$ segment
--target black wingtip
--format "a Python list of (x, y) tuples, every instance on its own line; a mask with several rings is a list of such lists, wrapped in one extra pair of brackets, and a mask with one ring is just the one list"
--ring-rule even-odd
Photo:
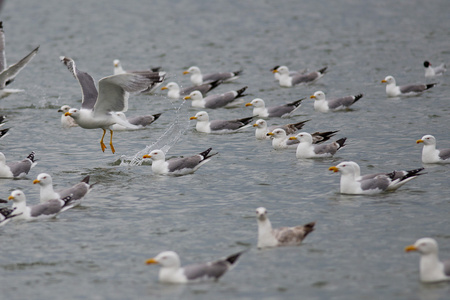
[(35, 153), (33, 150), (27, 157), (30, 161), (34, 163), (35, 161)]
[(154, 118), (154, 122), (155, 121), (162, 115), (162, 113), (158, 113), (151, 116), (155, 117)]
[(365, 94), (360, 93), (362, 94), (358, 94), (353, 97), (355, 98), (354, 101), (355, 102), (361, 99), (364, 95)]
[(248, 87), (249, 86), (244, 86), (244, 87), (236, 91), (238, 94), (236, 97), (236, 98), (246, 96), (243, 94)]
[(336, 142), (339, 146), (339, 148), (341, 148), (345, 146), (346, 145), (345, 143), (347, 139), (345, 136), (344, 138), (342, 138), (336, 141)]
[(236, 262), (241, 255), (246, 252), (250, 250), (249, 249), (245, 249), (245, 250), (238, 252), (227, 257), (225, 260), (232, 265)]
[(240, 70), (233, 72), (234, 76), (238, 76), (243, 73), (243, 70)]
[(289, 103), (289, 105), (294, 106), (299, 106), (301, 103), (305, 98), (302, 98), (293, 102)]
[(89, 184), (90, 176), (91, 175), (88, 175), (82, 179), (81, 182), (83, 182), (87, 184)]
[(317, 71), (322, 74), (326, 73), (328, 67), (325, 67), (321, 69)]
[(426, 89), (429, 89), (435, 86), (436, 85), (438, 84), (436, 83), (429, 83), (431, 84), (426, 84)]
[(246, 125), (250, 123), (253, 119), (255, 117), (251, 116), (253, 117), (249, 117), (240, 119), (237, 120), (245, 124)]
[(211, 147), (206, 150), (200, 153), (199, 153), (202, 157), (207, 158), (208, 155), (212, 149)]

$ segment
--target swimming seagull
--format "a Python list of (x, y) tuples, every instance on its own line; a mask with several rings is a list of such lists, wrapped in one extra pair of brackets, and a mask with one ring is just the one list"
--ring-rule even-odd
[(190, 265), (182, 267), (180, 261), (178, 254), (172, 251), (165, 251), (158, 254), (157, 256), (146, 261), (146, 264), (159, 264), (161, 267), (159, 273), (159, 281), (167, 283), (185, 283), (199, 281), (206, 279), (212, 279), (216, 281), (236, 264), (237, 260), (245, 251), (242, 251), (220, 259), (216, 261), (204, 263)]
[(157, 87), (159, 87), (162, 83), (166, 75), (166, 72), (159, 72), (159, 68), (144, 70), (136, 71), (138, 70), (124, 70), (122, 67), (121, 62), (117, 59), (116, 58), (113, 62), (114, 66), (114, 75), (116, 75), (126, 73), (131, 73), (140, 74), (144, 73), (153, 72), (161, 77), (161, 81), (157, 82), (152, 82), (147, 89), (142, 91), (141, 94), (150, 94), (155, 91)]
[(388, 173), (379, 173), (369, 174), (361, 176), (360, 173), (360, 167), (356, 162), (350, 161), (340, 162), (337, 166), (330, 167), (329, 170), (335, 172), (341, 172), (340, 189), (340, 193), (345, 194), (374, 194), (398, 189), (399, 187), (420, 175), (425, 174), (420, 172), (425, 168), (419, 168), (414, 170), (404, 171), (395, 171)]
[(271, 72), (275, 73), (279, 73), (280, 75), (279, 79), (279, 83), (281, 87), (291, 87), (300, 84), (305, 84), (312, 83), (323, 77), (327, 69), (327, 66), (319, 70), (311, 72), (307, 74), (298, 74), (291, 76), (289, 70), (287, 66), (281, 66)]
[(306, 122), (311, 121), (309, 120), (301, 121), (296, 123), (292, 123), (283, 125), (275, 125), (268, 127), (268, 126), (266, 121), (262, 119), (258, 119), (253, 125), (253, 127), (257, 128), (255, 130), (255, 135), (256, 139), (262, 140), (266, 139), (270, 139), (270, 136), (267, 135), (268, 132), (271, 132), (276, 129), (279, 128), (283, 129), (285, 131), (287, 135), (294, 134), (294, 133), (302, 128)]
[(197, 120), (196, 126), (196, 130), (200, 132), (207, 133), (223, 133), (234, 132), (250, 126), (252, 126), (248, 124), (253, 120), (253, 117), (249, 117), (240, 119), (230, 120), (214, 120), (210, 121), (208, 113), (204, 111), (200, 111), (194, 116), (189, 119), (192, 120)]
[(297, 140), (299, 141), (296, 152), (296, 157), (300, 159), (307, 158), (313, 158), (328, 157), (332, 156), (339, 150), (346, 145), (345, 142), (347, 138), (343, 138), (339, 139), (334, 142), (327, 144), (313, 144), (313, 139), (312, 135), (306, 132), (300, 132), (296, 136), (288, 138), (291, 140)]
[(268, 132), (267, 135), (268, 136), (272, 139), (272, 145), (275, 150), (279, 150), (284, 149), (296, 147), (298, 141), (294, 141), (290, 140), (286, 133), (284, 129), (280, 128), (275, 128), (272, 132)]
[(431, 238), (420, 238), (412, 245), (405, 247), (405, 252), (417, 251), (421, 254), (420, 261), (420, 280), (423, 282), (429, 282), (427, 283), (436, 282), (450, 280), (450, 260), (445, 261), (443, 262), (439, 260), (438, 253), (438, 245), (435, 239)]
[(68, 105), (62, 105), (58, 111), (58, 112), (62, 112), (61, 119), (61, 124), (63, 128), (66, 128), (77, 127), (78, 125), (71, 116), (66, 116), (65, 113), (70, 112), (68, 111), (72, 108)]
[[(289, 71), (289, 74), (291, 77), (294, 76), (301, 74), (305, 75), (308, 71), (308, 69), (307, 68), (297, 71)], [(280, 73), (278, 72), (273, 72), (276, 70), (281, 66), (278, 65), (274, 67), (269, 71), (272, 71), (274, 75), (274, 77), (276, 81), (279, 81), (280, 77)]]
[(143, 158), (152, 158), (152, 170), (155, 174), (162, 175), (168, 174), (173, 175), (182, 175), (189, 174), (194, 172), (200, 167), (204, 164), (208, 162), (212, 156), (216, 155), (218, 153), (209, 154), (212, 148), (208, 148), (208, 149), (196, 155), (187, 157), (178, 158), (174, 158), (166, 161), (164, 152), (161, 150), (155, 150), (151, 151), (148, 155), (144, 155)]
[(15, 209), (15, 214), (21, 214), (14, 218), (16, 220), (24, 219), (25, 220), (32, 220), (37, 218), (50, 217), (54, 217), (60, 213), (73, 207), (71, 203), (72, 197), (68, 196), (62, 199), (54, 199), (50, 200), (45, 203), (38, 204), (33, 206), (27, 206), (25, 194), (19, 190), (14, 190), (8, 198), (8, 200), (12, 200), (13, 204), (12, 208)]
[(210, 82), (197, 86), (192, 86), (181, 89), (180, 88), (178, 84), (174, 82), (170, 82), (165, 86), (160, 89), (163, 90), (168, 90), (168, 97), (172, 99), (178, 99), (182, 96), (185, 96), (196, 90), (201, 92), (204, 97), (205, 97), (208, 92), (215, 88), (223, 82), (219, 80), (217, 81)]
[(322, 112), (327, 112), (331, 110), (347, 109), (348, 108), (357, 101), (363, 97), (363, 94), (352, 95), (333, 99), (326, 99), (325, 93), (321, 91), (315, 91), (314, 95), (310, 96), (311, 99), (315, 99), (314, 103), (314, 107), (315, 111)]
[(306, 238), (306, 236), (314, 230), (315, 222), (311, 222), (304, 225), (292, 227), (284, 227), (273, 229), (270, 221), (267, 216), (267, 211), (265, 207), (260, 207), (256, 209), (258, 229), (258, 237), (257, 248), (263, 248), (281, 246), (289, 246), (300, 245), (302, 241)]
[(397, 86), (396, 83), (395, 78), (392, 76), (388, 76), (383, 80), (382, 79), (381, 83), (387, 83), (386, 88), (386, 93), (388, 97), (405, 96), (407, 96), (416, 95), (425, 91), (435, 86), (436, 84), (437, 83), (423, 84), (405, 85), (401, 86)]
[(4, 154), (0, 151), (0, 178), (18, 178), (27, 175), (31, 168), (32, 168), (38, 163), (35, 160), (35, 153), (33, 150), (26, 158), (21, 161), (6, 163), (6, 159)]
[(192, 100), (191, 105), (193, 107), (215, 109), (215, 108), (228, 107), (233, 106), (241, 102), (237, 101), (237, 99), (246, 96), (244, 93), (248, 86), (246, 86), (238, 90), (231, 91), (221, 94), (210, 95), (204, 98), (201, 92), (197, 90), (193, 91), (189, 95), (184, 97), (184, 100)]
[(136, 126), (136, 128), (128, 128), (122, 125), (118, 124), (116, 124), (112, 125), (112, 130), (114, 131), (133, 130), (137, 130), (142, 129), (153, 123), (155, 121), (161, 116), (161, 113), (156, 114), (152, 115), (143, 115), (131, 117), (127, 118), (125, 114), (122, 112), (115, 112), (115, 114), (124, 120), (126, 120), (131, 124)]
[(304, 98), (300, 99), (293, 102), (282, 105), (275, 106), (266, 108), (264, 100), (260, 99), (261, 98), (256, 98), (251, 101), (244, 106), (253, 106), (253, 116), (257, 116), (262, 118), (273, 117), (284, 117), (291, 116), (296, 110), (300, 108), (302, 100), (306, 99)]
[(201, 72), (200, 68), (196, 66), (191, 66), (189, 69), (183, 72), (183, 75), (190, 74), (191, 74), (190, 79), (193, 84), (199, 86), (197, 85), (202, 85), (203, 83), (215, 81), (219, 80), (225, 82), (236, 80), (243, 71), (241, 70), (233, 72), (226, 72), (214, 73), (203, 75)]
[(425, 77), (431, 77), (443, 75), (446, 71), (446, 64), (444, 63), (436, 67), (432, 67), (432, 64), (428, 61), (424, 61), (423, 66), (424, 64), (425, 72)]
[(5, 97), (12, 93), (21, 92), (23, 90), (13, 89), (5, 89), (5, 87), (13, 81), (18, 74), (34, 57), (38, 53), (39, 46), (32, 50), (28, 55), (23, 58), (18, 62), (8, 67), (7, 66), (5, 51), (5, 37), (3, 29), (3, 22), (0, 21), (0, 98)]
[(434, 136), (430, 135), (424, 135), (422, 138), (416, 141), (417, 144), (422, 143), (424, 144), (422, 152), (422, 163), (450, 163), (450, 148), (444, 149), (436, 149), (436, 140)]
[(105, 77), (99, 80), (99, 89), (98, 93), (93, 79), (88, 73), (82, 72), (77, 69), (74, 61), (70, 58), (61, 56), (60, 59), (67, 67), (72, 74), (78, 81), (82, 90), (82, 104), (81, 109), (72, 108), (64, 115), (71, 116), (80, 127), (87, 129), (91, 129), (102, 128), (103, 134), (100, 143), (103, 153), (106, 147), (103, 141), (107, 129), (111, 132), (110, 145), (112, 153), (116, 153), (112, 143), (113, 131), (110, 126), (116, 123), (129, 128), (136, 128), (136, 126), (121, 118), (112, 112), (124, 111), (128, 110), (128, 101), (129, 93), (134, 92), (139, 92), (147, 88), (153, 82), (159, 82), (163, 79), (152, 72), (136, 74), (131, 73), (127, 73)]
[(33, 182), (33, 184), (39, 184), (40, 188), (40, 203), (45, 203), (53, 199), (62, 199), (71, 196), (74, 206), (81, 204), (81, 200), (89, 193), (93, 186), (89, 182), (90, 177), (89, 175), (85, 177), (78, 183), (68, 188), (57, 190), (59, 191), (54, 191), (53, 187), (52, 178), (49, 174), (45, 173), (40, 173), (37, 177)]

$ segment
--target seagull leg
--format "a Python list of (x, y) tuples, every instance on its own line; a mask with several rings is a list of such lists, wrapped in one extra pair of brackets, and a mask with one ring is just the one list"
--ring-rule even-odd
[(104, 137), (106, 133), (106, 130), (105, 129), (101, 129), (103, 130), (103, 133), (100, 143), (103, 153), (105, 151), (106, 147), (103, 141)]
[(113, 132), (114, 131), (110, 130), (111, 137), (110, 138), (110, 144), (111, 150), (114, 155), (115, 151), (114, 147), (112, 143)]

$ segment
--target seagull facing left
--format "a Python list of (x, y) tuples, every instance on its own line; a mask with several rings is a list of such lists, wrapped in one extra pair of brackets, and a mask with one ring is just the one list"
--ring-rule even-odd
[(245, 251), (239, 252), (212, 262), (194, 264), (182, 267), (181, 266), (180, 259), (177, 253), (172, 251), (165, 251), (158, 254), (157, 256), (146, 261), (146, 264), (159, 264), (161, 267), (159, 273), (159, 281), (167, 283), (186, 283), (199, 281), (208, 279), (212, 279), (216, 281), (235, 265), (238, 259)]
[(61, 61), (65, 64), (74, 77), (78, 80), (82, 90), (82, 104), (81, 109), (72, 108), (64, 115), (71, 116), (80, 127), (87, 129), (91, 129), (102, 128), (103, 134), (100, 143), (103, 153), (106, 147), (103, 141), (107, 129), (111, 132), (110, 145), (112, 153), (116, 153), (112, 143), (113, 130), (111, 126), (117, 123), (128, 128), (136, 128), (136, 126), (118, 116), (113, 112), (125, 112), (128, 108), (128, 101), (129, 93), (135, 92), (139, 92), (149, 87), (152, 82), (159, 82), (164, 79), (153, 72), (142, 72), (138, 74), (131, 73), (127, 73), (109, 76), (103, 78), (98, 82), (99, 88), (97, 92), (93, 78), (87, 73), (78, 70), (73, 59), (66, 57), (60, 57)]
[(400, 86), (398, 86), (397, 87), (395, 78), (392, 76), (387, 76), (383, 81), (382, 79), (381, 83), (386, 83), (386, 93), (388, 97), (407, 96), (411, 96), (419, 94), (435, 86), (436, 84), (437, 83), (423, 84), (412, 84)]

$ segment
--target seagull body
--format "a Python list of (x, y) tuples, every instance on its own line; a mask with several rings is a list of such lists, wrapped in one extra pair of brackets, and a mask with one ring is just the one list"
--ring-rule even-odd
[(71, 196), (71, 200), (74, 206), (81, 204), (81, 200), (89, 193), (93, 185), (90, 185), (89, 182), (90, 176), (84, 177), (80, 182), (73, 186), (69, 188), (63, 189), (57, 190), (59, 191), (54, 191), (52, 182), (52, 178), (49, 174), (45, 173), (40, 173), (37, 177), (33, 182), (33, 184), (39, 184), (40, 188), (40, 203), (45, 203), (54, 199), (62, 199)]
[(348, 108), (357, 101), (363, 97), (363, 94), (349, 96), (333, 99), (326, 99), (325, 93), (318, 91), (313, 94), (315, 95), (310, 96), (311, 99), (315, 99), (314, 103), (314, 107), (315, 111), (322, 112), (328, 112), (331, 110), (347, 109)]
[(127, 73), (105, 77), (98, 82), (99, 88), (98, 93), (93, 78), (88, 74), (77, 69), (74, 61), (67, 57), (60, 57), (61, 60), (67, 67), (72, 74), (78, 81), (82, 89), (82, 105), (81, 109), (72, 108), (64, 115), (71, 116), (80, 127), (87, 129), (93, 129), (100, 128), (104, 131), (100, 142), (103, 153), (106, 148), (103, 142), (106, 130), (110, 130), (111, 137), (110, 142), (111, 152), (115, 153), (112, 141), (113, 130), (111, 128), (112, 125), (117, 123), (128, 128), (136, 128), (136, 127), (118, 116), (113, 112), (125, 112), (128, 108), (128, 97), (130, 92), (139, 92), (147, 88), (153, 82), (159, 82), (163, 79), (152, 72), (135, 74), (131, 73)]
[(272, 132), (276, 129), (279, 128), (283, 129), (286, 133), (288, 135), (294, 134), (294, 133), (302, 128), (306, 122), (310, 121), (309, 120), (301, 121), (301, 122), (282, 125), (275, 125), (268, 127), (268, 126), (266, 121), (262, 119), (258, 119), (253, 125), (253, 127), (257, 128), (255, 130), (255, 135), (256, 139), (263, 140), (270, 139), (270, 135), (267, 135), (267, 133)]
[(45, 203), (41, 203), (33, 206), (27, 206), (25, 194), (21, 190), (16, 190), (11, 193), (8, 199), (13, 201), (13, 205), (12, 208), (15, 209), (15, 214), (19, 214), (13, 220), (31, 220), (39, 218), (45, 218), (54, 217), (60, 213), (64, 211), (73, 207), (71, 203), (72, 198), (69, 196), (63, 199), (54, 199), (50, 200)]
[(340, 193), (345, 194), (374, 194), (389, 191), (396, 190), (404, 184), (424, 173), (419, 173), (425, 168), (420, 168), (408, 171), (394, 171), (390, 173), (379, 173), (369, 174), (361, 176), (360, 173), (360, 168), (357, 163), (350, 161), (346, 161), (329, 168), (330, 171), (341, 172), (340, 187)]
[(257, 116), (262, 118), (275, 117), (284, 117), (292, 115), (296, 110), (300, 108), (301, 102), (304, 98), (297, 100), (293, 102), (282, 105), (270, 107), (266, 108), (264, 100), (259, 98), (255, 98), (251, 102), (246, 104), (246, 106), (253, 106), (253, 116)]
[(314, 230), (315, 222), (311, 222), (307, 224), (301, 226), (289, 227), (284, 227), (273, 229), (270, 221), (267, 216), (267, 211), (264, 207), (260, 207), (256, 209), (258, 229), (258, 237), (257, 248), (263, 248), (281, 246), (289, 246), (300, 245), (304, 238), (310, 233)]
[(129, 128), (125, 126), (119, 124), (115, 124), (111, 126), (112, 130), (114, 131), (135, 130), (143, 129), (144, 128), (151, 124), (158, 119), (161, 115), (161, 113), (156, 114), (152, 115), (146, 115), (136, 116), (128, 118), (126, 116), (123, 112), (115, 112), (115, 114), (124, 120), (128, 120), (126, 121), (131, 124), (136, 126), (136, 128)]
[(122, 74), (127, 73), (131, 73), (140, 74), (144, 73), (153, 72), (156, 77), (156, 75), (160, 76), (161, 80), (161, 81), (156, 82), (152, 82), (148, 87), (148, 88), (142, 91), (141, 90), (141, 94), (150, 94), (155, 91), (157, 87), (159, 87), (162, 83), (166, 75), (166, 72), (159, 72), (152, 70), (144, 70), (140, 71), (130, 70), (124, 70), (122, 67), (121, 62), (117, 59), (116, 58), (113, 62), (114, 66), (114, 75)]
[(146, 261), (147, 264), (159, 264), (161, 267), (159, 273), (159, 281), (167, 283), (186, 283), (199, 281), (203, 280), (212, 279), (216, 281), (235, 265), (238, 259), (244, 251), (242, 251), (216, 261), (204, 263), (190, 265), (182, 267), (180, 261), (178, 254), (172, 251), (166, 251), (160, 253), (155, 257)]
[(174, 82), (170, 82), (165, 86), (160, 89), (163, 90), (168, 90), (168, 94), (167, 94), (170, 99), (178, 99), (182, 96), (186, 96), (190, 94), (191, 92), (196, 91), (200, 91), (204, 97), (205, 97), (208, 92), (215, 88), (223, 82), (219, 80), (217, 81), (210, 82), (197, 86), (192, 86), (181, 89), (178, 84)]
[(12, 82), (18, 74), (34, 57), (38, 53), (39, 46), (32, 50), (28, 55), (23, 58), (17, 63), (7, 67), (5, 51), (5, 37), (3, 29), (3, 25), (0, 21), (0, 98), (6, 97), (10, 94), (20, 92), (23, 90), (15, 89), (7, 89), (5, 88), (8, 84)]
[(332, 156), (345, 145), (346, 138), (342, 138), (332, 143), (326, 144), (313, 144), (313, 139), (312, 135), (306, 132), (302, 132), (293, 137), (289, 138), (291, 139), (299, 141), (296, 152), (296, 157), (300, 159), (307, 158), (313, 158), (328, 157)]
[(386, 88), (386, 93), (388, 97), (407, 96), (416, 95), (425, 91), (435, 86), (436, 84), (437, 83), (425, 84), (418, 84), (398, 86), (396, 84), (395, 78), (392, 76), (387, 76), (384, 80), (380, 81), (383, 83), (387, 83)]
[(190, 74), (191, 74), (190, 79), (193, 84), (197, 86), (202, 85), (203, 83), (215, 81), (219, 80), (225, 82), (236, 80), (242, 72), (242, 70), (237, 71), (233, 72), (224, 72), (202, 75), (200, 68), (196, 67), (197, 66), (192, 66), (187, 70), (183, 72), (183, 75)]
[[(307, 68), (297, 71), (295, 71), (289, 70), (289, 74), (292, 78), (293, 77), (300, 74), (303, 75), (305, 75), (308, 71), (308, 69)], [(273, 72), (274, 76), (275, 80), (278, 81), (279, 81), (280, 77), (280, 73), (278, 72), (274, 72), (276, 70), (281, 66), (278, 65), (274, 67), (270, 70)]]
[(200, 132), (207, 133), (223, 133), (234, 132), (250, 126), (252, 125), (248, 124), (252, 121), (253, 117), (231, 120), (216, 120), (210, 121), (208, 113), (204, 111), (200, 111), (194, 116), (189, 119), (192, 120), (197, 120), (196, 126), (196, 130)]
[(432, 67), (432, 65), (429, 61), (425, 61), (424, 63), (425, 73), (425, 77), (432, 77), (439, 76), (443, 75), (446, 71), (446, 64), (442, 63), (442, 64), (436, 67)]
[(66, 128), (77, 127), (78, 125), (74, 120), (72, 117), (64, 115), (71, 109), (71, 107), (67, 105), (63, 105), (58, 111), (58, 112), (62, 112), (61, 119), (61, 124), (63, 128)]
[(209, 161), (211, 157), (218, 153), (209, 154), (212, 149), (211, 147), (203, 152), (193, 156), (188, 157), (178, 158), (171, 159), (166, 161), (164, 152), (161, 150), (154, 150), (147, 155), (144, 155), (143, 158), (152, 158), (152, 170), (155, 174), (162, 175), (170, 174), (173, 175), (183, 175), (193, 173), (201, 166)]
[(438, 245), (435, 239), (429, 238), (420, 238), (412, 245), (405, 247), (405, 252), (417, 251), (421, 254), (420, 261), (420, 280), (427, 283), (445, 281), (450, 280), (450, 260), (442, 262), (439, 260), (438, 253)]
[(278, 150), (297, 147), (298, 141), (290, 140), (288, 136), (287, 135), (285, 130), (281, 128), (277, 128), (271, 132), (266, 133), (268, 137), (269, 135), (271, 139), (272, 137), (272, 143), (273, 149)]
[(281, 87), (291, 87), (300, 84), (305, 84), (312, 83), (323, 77), (327, 69), (327, 67), (322, 68), (322, 69), (305, 74), (298, 74), (291, 76), (288, 67), (284, 66), (280, 66), (272, 72), (280, 74), (279, 79), (279, 83)]
[(188, 96), (184, 97), (184, 101), (189, 99), (192, 100), (191, 105), (198, 108), (207, 108), (212, 109), (231, 106), (236, 105), (237, 99), (246, 95), (243, 94), (248, 87), (243, 87), (242, 89), (234, 91), (230, 91), (222, 94), (210, 95), (204, 98), (201, 92), (196, 90), (196, 91), (191, 92)]
[(32, 168), (38, 163), (35, 160), (35, 152), (33, 151), (23, 160), (18, 162), (6, 163), (6, 159), (3, 153), (0, 152), (0, 178), (19, 178), (27, 175), (31, 168)]
[(422, 163), (450, 163), (450, 148), (446, 149), (436, 149), (436, 140), (434, 136), (430, 135), (425, 135), (420, 139), (415, 142), (424, 144), (422, 152)]

